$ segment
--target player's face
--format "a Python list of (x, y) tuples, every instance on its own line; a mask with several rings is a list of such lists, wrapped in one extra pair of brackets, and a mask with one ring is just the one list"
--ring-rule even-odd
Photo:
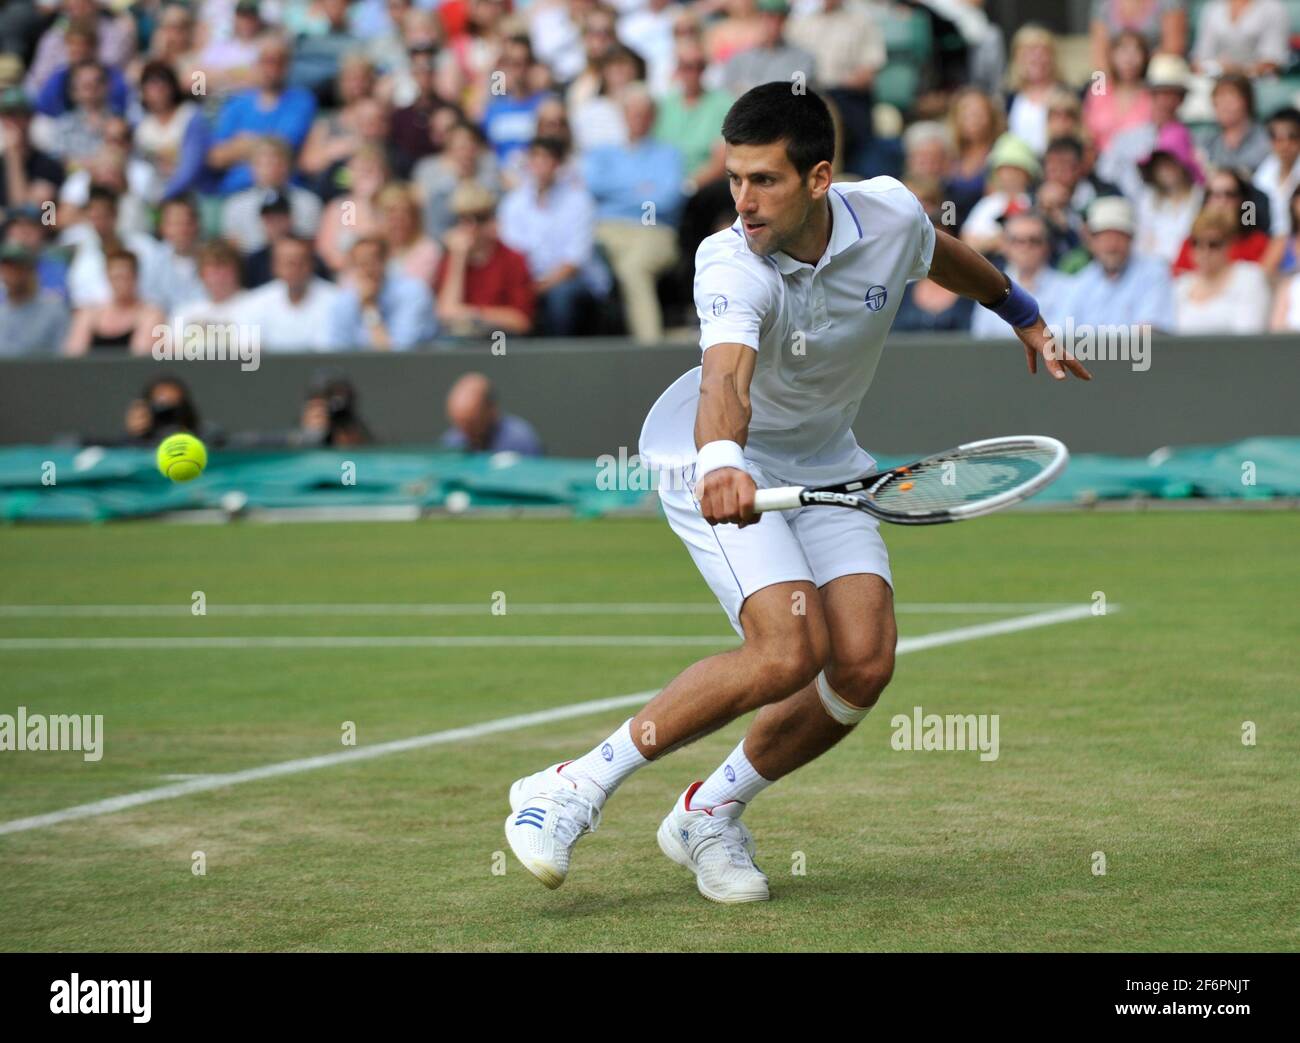
[(749, 246), (756, 254), (767, 255), (783, 250), (803, 232), (816, 202), (809, 186), (816, 169), (802, 179), (789, 160), (784, 141), (762, 145), (727, 145), (725, 155), (726, 168), (732, 195)]

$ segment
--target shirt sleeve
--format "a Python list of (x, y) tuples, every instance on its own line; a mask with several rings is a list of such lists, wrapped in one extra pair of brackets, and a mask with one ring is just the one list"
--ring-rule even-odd
[(701, 322), (700, 349), (705, 350), (717, 343), (741, 343), (758, 351), (763, 322), (770, 307), (770, 294), (761, 284), (755, 275), (745, 270), (737, 259), (703, 253), (712, 244), (705, 244), (697, 255), (697, 268), (694, 284), (695, 305)]

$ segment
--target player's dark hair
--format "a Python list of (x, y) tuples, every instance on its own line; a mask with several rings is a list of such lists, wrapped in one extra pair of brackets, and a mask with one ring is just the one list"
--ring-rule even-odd
[(823, 99), (814, 92), (796, 93), (793, 82), (773, 81), (753, 88), (740, 97), (729, 110), (722, 126), (723, 139), (730, 145), (765, 145), (784, 140), (788, 159), (802, 178), (821, 161), (834, 162), (835, 134), (832, 117)]

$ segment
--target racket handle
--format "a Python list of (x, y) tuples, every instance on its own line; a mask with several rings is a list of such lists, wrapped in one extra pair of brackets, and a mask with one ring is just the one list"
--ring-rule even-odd
[(802, 487), (789, 486), (756, 490), (754, 508), (756, 512), (760, 512), (795, 509), (801, 507), (800, 494), (803, 490)]

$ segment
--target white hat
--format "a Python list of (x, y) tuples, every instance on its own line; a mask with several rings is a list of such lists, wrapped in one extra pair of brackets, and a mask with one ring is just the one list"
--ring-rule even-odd
[(1186, 60), (1175, 54), (1158, 54), (1153, 57), (1148, 64), (1146, 77), (1148, 89), (1170, 88), (1177, 89), (1187, 93), (1191, 76), (1190, 69)]
[(1135, 223), (1132, 205), (1122, 196), (1103, 196), (1094, 200), (1088, 209), (1087, 216), (1087, 227), (1090, 232), (1095, 233), (1110, 230), (1120, 231), (1131, 236), (1135, 230)]

